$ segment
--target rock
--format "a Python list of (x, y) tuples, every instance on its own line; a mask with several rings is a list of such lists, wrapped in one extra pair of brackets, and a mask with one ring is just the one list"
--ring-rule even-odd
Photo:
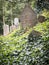
[(41, 33), (37, 31), (33, 30), (29, 35), (28, 37), (28, 41), (30, 42), (37, 41), (40, 37), (41, 39)]
[(41, 23), (47, 20), (46, 19), (44, 16), (40, 15), (39, 17), (38, 15), (38, 21)]

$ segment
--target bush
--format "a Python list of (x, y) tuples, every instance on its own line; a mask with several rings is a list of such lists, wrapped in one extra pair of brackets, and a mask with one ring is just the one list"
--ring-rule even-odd
[[(30, 41), (28, 40), (28, 36), (33, 29), (32, 28), (28, 31), (27, 31), (25, 34), (23, 30), (20, 30), (13, 32), (9, 35), (4, 37), (2, 36), (0, 36), (0, 65), (15, 65), (13, 64), (18, 65), (49, 65), (49, 30), (48, 25), (49, 27), (49, 22), (46, 22), (38, 24), (35, 28), (34, 26), (34, 29), (40, 32), (41, 34), (42, 32), (42, 36), (41, 37), (39, 36), (40, 37), (39, 39), (37, 35), (36, 40), (35, 37), (33, 37), (34, 41)], [(30, 35), (30, 40), (32, 38)], [(40, 27), (43, 26), (43, 29)]]

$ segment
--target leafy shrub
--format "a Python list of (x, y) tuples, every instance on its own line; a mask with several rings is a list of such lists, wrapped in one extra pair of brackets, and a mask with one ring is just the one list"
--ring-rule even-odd
[[(2, 36), (0, 36), (0, 65), (15, 65), (13, 64), (18, 65), (49, 65), (49, 30), (48, 25), (49, 27), (49, 22), (45, 22), (41, 24), (39, 24), (35, 27), (32, 29), (32, 27), (29, 31), (28, 30), (25, 34), (23, 30), (20, 30), (13, 32), (9, 35), (4, 37)], [(37, 41), (35, 38), (36, 37), (32, 37), (35, 39), (34, 41), (30, 41), (29, 43), (28, 38), (28, 36), (33, 29), (34, 29), (42, 33), (42, 34), (41, 38), (39, 35), (40, 38), (37, 37)], [(42, 27), (41, 26), (43, 26), (43, 30)], [(30, 38), (31, 40), (31, 37)]]

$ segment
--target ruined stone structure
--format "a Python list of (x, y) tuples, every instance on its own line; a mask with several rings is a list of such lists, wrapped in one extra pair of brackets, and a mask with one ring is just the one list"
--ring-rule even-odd
[(20, 22), (23, 29), (27, 28), (28, 27), (32, 27), (36, 25), (37, 21), (37, 15), (33, 9), (32, 11), (32, 8), (27, 4), (24, 8), (20, 16)]
[(19, 19), (17, 18), (14, 19), (14, 23), (13, 25), (13, 20), (11, 24), (12, 24), (10, 27), (10, 29), (8, 25), (4, 25), (4, 33), (3, 31), (4, 35), (10, 34), (9, 33), (16, 29), (18, 29), (19, 25), (19, 21), (20, 19), (20, 23), (23, 29), (25, 29), (35, 26), (38, 21), (37, 20), (37, 14), (33, 11), (35, 10), (31, 10), (33, 9), (27, 4), (24, 8), (21, 14)]
[(9, 34), (9, 33), (14, 31), (14, 30), (19, 28), (19, 18), (17, 21), (17, 17), (15, 21), (14, 19), (14, 25), (12, 20), (11, 25), (12, 26), (8, 27), (10, 26), (4, 23), (3, 28), (3, 35), (5, 36)]
[(9, 25), (5, 24), (3, 26), (3, 35), (5, 36), (9, 34)]

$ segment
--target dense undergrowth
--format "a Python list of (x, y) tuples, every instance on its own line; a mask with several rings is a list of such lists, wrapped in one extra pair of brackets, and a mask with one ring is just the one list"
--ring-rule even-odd
[[(42, 23), (38, 23), (34, 28), (29, 28), (31, 29), (26, 32), (23, 31), (25, 30), (16, 30), (10, 34), (6, 36), (0, 36), (0, 65), (49, 65), (49, 49), (48, 51), (49, 47), (49, 22), (47, 19), (47, 21)], [(29, 43), (28, 36), (32, 30), (34, 30), (38, 31), (42, 34), (40, 38), (39, 37), (37, 41), (36, 38), (37, 37), (34, 37), (35, 41), (34, 42), (30, 41)], [(32, 37), (29, 39), (32, 39), (33, 35)]]

